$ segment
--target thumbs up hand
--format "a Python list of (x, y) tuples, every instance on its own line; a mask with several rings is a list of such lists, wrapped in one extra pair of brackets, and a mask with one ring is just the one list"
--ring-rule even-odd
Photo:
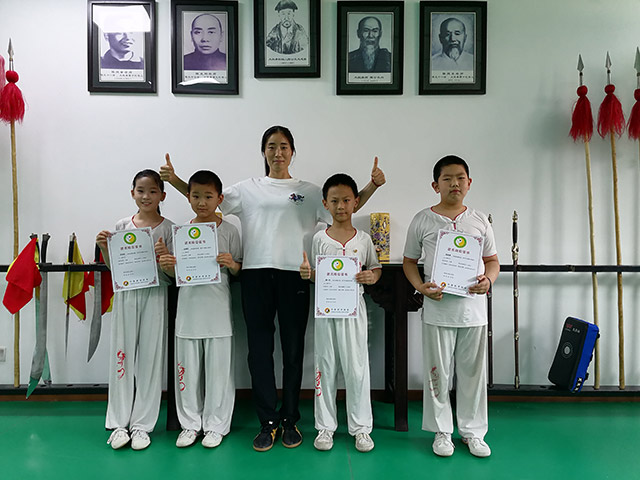
[(159, 168), (159, 173), (162, 180), (167, 182), (172, 183), (177, 179), (174, 168), (171, 162), (169, 153), (165, 153), (165, 159), (166, 163)]
[(154, 247), (157, 259), (161, 256), (164, 255), (170, 255), (170, 253), (162, 237), (161, 236), (155, 244)]
[(302, 279), (307, 280), (311, 279), (312, 273), (312, 269), (307, 256), (306, 252), (303, 251), (303, 261), (301, 265), (300, 266), (300, 274)]
[(378, 158), (377, 155), (374, 159), (373, 167), (371, 173), (371, 180), (373, 184), (377, 187), (379, 187), (386, 183), (386, 179), (384, 173), (378, 166)]

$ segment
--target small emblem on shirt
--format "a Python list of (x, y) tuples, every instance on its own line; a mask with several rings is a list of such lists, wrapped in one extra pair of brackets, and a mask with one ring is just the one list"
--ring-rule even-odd
[(304, 201), (304, 195), (296, 194), (297, 193), (292, 193), (289, 198), (293, 203), (297, 205), (301, 205)]

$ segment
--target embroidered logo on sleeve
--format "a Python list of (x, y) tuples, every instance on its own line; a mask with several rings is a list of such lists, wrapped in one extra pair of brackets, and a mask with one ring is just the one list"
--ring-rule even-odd
[(304, 201), (304, 195), (293, 193), (292, 193), (289, 198), (290, 201), (297, 205), (301, 205)]

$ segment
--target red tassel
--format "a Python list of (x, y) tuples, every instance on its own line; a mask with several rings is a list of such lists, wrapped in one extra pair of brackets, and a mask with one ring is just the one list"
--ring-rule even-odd
[(640, 89), (636, 89), (634, 92), (634, 97), (636, 102), (632, 108), (629, 119), (628, 124), (628, 134), (630, 138), (635, 139), (640, 139)]
[(591, 139), (593, 132), (593, 118), (591, 105), (586, 95), (588, 91), (586, 86), (582, 85), (576, 90), (579, 97), (574, 106), (572, 117), (572, 124), (570, 132), (570, 136), (576, 141), (579, 139), (587, 142)]
[(5, 78), (5, 62), (4, 58), (0, 55), (0, 90), (1, 92), (6, 83)]
[(621, 104), (617, 97), (614, 94), (615, 86), (610, 84), (605, 87), (605, 91), (606, 95), (599, 109), (597, 124), (598, 132), (602, 138), (608, 135), (612, 130), (619, 136), (623, 133), (625, 126), (624, 116)]
[(6, 123), (9, 123), (15, 121), (22, 122), (25, 111), (25, 105), (22, 93), (16, 84), (19, 78), (17, 72), (10, 70), (6, 72), (6, 78), (9, 83), (0, 92), (0, 119)]

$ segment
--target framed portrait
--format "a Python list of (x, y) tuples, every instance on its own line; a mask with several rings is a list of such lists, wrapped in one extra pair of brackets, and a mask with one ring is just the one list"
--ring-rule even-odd
[(254, 0), (254, 78), (275, 77), (286, 78), (301, 77), (320, 77), (320, 0)]
[(419, 95), (466, 94), (486, 94), (487, 1), (421, 1), (420, 6)]
[(337, 1), (337, 95), (403, 94), (403, 55), (404, 1)]
[(172, 20), (172, 93), (177, 94), (220, 94), (235, 95), (239, 94), (238, 77), (238, 2), (221, 0), (171, 0)]
[(155, 0), (113, 0), (109, 1), (95, 0), (88, 0), (88, 91), (93, 92), (107, 92), (156, 93), (156, 67)]

